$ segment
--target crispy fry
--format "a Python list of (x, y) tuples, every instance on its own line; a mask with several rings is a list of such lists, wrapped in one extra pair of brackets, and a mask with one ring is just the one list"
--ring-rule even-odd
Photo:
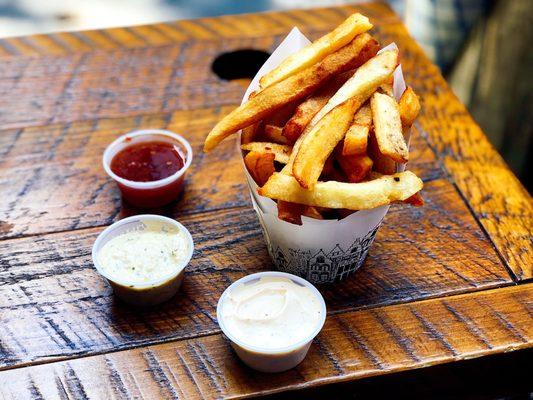
[[(355, 71), (349, 71), (336, 77), (329, 82), (322, 88), (313, 95), (300, 104), (295, 110), (294, 114), (287, 122), (283, 128), (283, 134), (290, 143), (294, 143), (315, 115), (328, 101), (343, 84), (352, 76)], [(369, 57), (373, 56), (378, 49), (377, 42), (373, 49), (369, 49)]]
[(371, 106), (375, 136), (380, 152), (397, 162), (404, 163), (408, 161), (409, 155), (408, 148), (403, 135), (399, 109), (398, 105), (394, 99), (387, 95), (376, 92), (371, 96)]
[(278, 214), (278, 218), (287, 222), (292, 223), (298, 225), (302, 225), (301, 217), (305, 210), (306, 206), (300, 204), (283, 201), (279, 200), (277, 203)]
[(393, 98), (394, 98), (393, 86), (392, 83), (385, 83), (381, 85), (380, 84), (379, 90), (380, 92), (385, 94)]
[(343, 155), (341, 151), (337, 151), (336, 158), (339, 165), (343, 171), (347, 178), (348, 182), (355, 183), (363, 181), (368, 175), (372, 169), (373, 163), (372, 159), (365, 154), (361, 155)]
[(363, 105), (355, 115), (352, 124), (345, 135), (342, 153), (345, 155), (351, 155), (362, 154), (366, 152), (369, 132), (372, 121), (371, 111), (369, 105)]
[(327, 158), (322, 170), (321, 177), (325, 178), (327, 178), (323, 180), (329, 180), (329, 178), (333, 175), (335, 171), (334, 160), (333, 154)]
[(243, 128), (241, 136), (241, 143), (245, 144), (254, 141), (256, 137), (260, 127), (261, 122), (259, 121), (258, 121), (244, 128)]
[(403, 203), (409, 204), (416, 207), (419, 207), (424, 205), (424, 200), (420, 193), (419, 192), (415, 194), (404, 200), (403, 199)]
[(273, 70), (263, 76), (260, 80), (261, 87), (265, 88), (290, 76), (322, 60), (328, 55), (343, 47), (353, 40), (356, 36), (371, 29), (372, 25), (366, 16), (356, 13), (351, 15), (335, 29), (287, 58)]
[(293, 175), (303, 188), (312, 189), (318, 180), (327, 159), (334, 149), (337, 144), (342, 140), (353, 119), (356, 109), (356, 102), (351, 99), (333, 109), (320, 120), (309, 132), (305, 133), (297, 151), (292, 170)]
[(276, 126), (283, 127), (287, 122), (294, 114), (296, 109), (301, 103), (301, 99), (288, 103), (266, 118), (264, 120), (265, 125), (271, 125)]
[(355, 74), (344, 84), (328, 102), (314, 117), (306, 129), (308, 129), (314, 125), (330, 111), (338, 105), (341, 104), (351, 98), (355, 100), (358, 104), (358, 109), (372, 94), (380, 85), (387, 81), (394, 71), (399, 62), (397, 50), (389, 50), (381, 53), (372, 58), (356, 70)]
[(282, 134), (282, 128), (278, 126), (269, 125), (265, 125), (264, 130), (264, 137), (266, 140), (281, 144), (287, 144), (287, 140)]
[(420, 111), (421, 107), (418, 97), (414, 91), (411, 87), (407, 87), (407, 88), (402, 95), (398, 104), (399, 106), (401, 122), (404, 127), (410, 127), (413, 123), (417, 117)]
[(304, 210), (303, 215), (314, 219), (318, 219), (320, 220), (324, 219), (323, 216), (320, 211), (319, 208), (312, 206), (305, 206)]
[(381, 153), (373, 130), (371, 130), (369, 134), (368, 149), (368, 154), (373, 161), (373, 169), (380, 174), (389, 175), (396, 173), (396, 162), (387, 156)]
[(262, 153), (273, 153), (275, 157), (275, 161), (284, 164), (288, 163), (289, 159), (292, 150), (291, 146), (274, 143), (266, 142), (252, 142), (246, 144), (240, 145), (242, 150), (255, 152)]
[(375, 41), (369, 34), (360, 34), (352, 42), (326, 57), (322, 61), (303, 70), (278, 83), (271, 85), (225, 116), (209, 133), (204, 144), (204, 151), (210, 151), (227, 136), (270, 115), (287, 103), (305, 98), (321, 85), (328, 81), (331, 77), (352, 69), (360, 65), (361, 60), (366, 60), (368, 49), (375, 46)]
[(274, 163), (275, 155), (272, 153), (261, 153), (252, 151), (247, 154), (244, 159), (245, 164), (252, 177), (253, 177), (256, 183), (260, 186), (264, 185), (272, 174), (275, 173), (275, 168)]
[(332, 208), (344, 208), (354, 210), (370, 209), (408, 198), (422, 189), (424, 183), (410, 170), (390, 176), (385, 176), (371, 181), (356, 183), (344, 183), (332, 181), (316, 183), (314, 190), (306, 190), (301, 187), (294, 177), (275, 172), (263, 187), (258, 190), (260, 195), (280, 200), (313, 206)]

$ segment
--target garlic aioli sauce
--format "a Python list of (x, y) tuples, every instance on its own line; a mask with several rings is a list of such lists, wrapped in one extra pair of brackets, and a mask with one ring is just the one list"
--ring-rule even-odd
[(228, 332), (244, 344), (270, 349), (282, 348), (293, 345), (309, 337), (322, 319), (322, 311), (321, 304), (315, 293), (308, 287), (298, 285), (288, 278), (283, 277), (263, 276), (257, 281), (237, 286), (226, 296), (222, 305), (221, 316)]
[(160, 222), (144, 221), (145, 229), (134, 230), (118, 235), (105, 244), (98, 254), (98, 258), (104, 272), (111, 277), (121, 280), (142, 284), (161, 278), (170, 274), (186, 261), (189, 250), (189, 244), (185, 235), (181, 230)]

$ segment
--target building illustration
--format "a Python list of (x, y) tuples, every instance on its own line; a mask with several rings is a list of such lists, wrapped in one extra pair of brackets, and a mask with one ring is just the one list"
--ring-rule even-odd
[(355, 239), (353, 243), (345, 250), (337, 243), (329, 252), (321, 248), (317, 251), (294, 249), (292, 248), (284, 249), (278, 246), (274, 248), (269, 247), (270, 253), (278, 269), (286, 271), (304, 277), (314, 283), (322, 283), (331, 282), (344, 279), (351, 273), (357, 270), (363, 263), (379, 227), (379, 225), (366, 235), (360, 238)]

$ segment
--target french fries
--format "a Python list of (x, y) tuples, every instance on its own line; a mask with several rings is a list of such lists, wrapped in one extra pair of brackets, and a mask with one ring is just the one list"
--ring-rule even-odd
[(400, 112), (400, 118), (403, 126), (409, 128), (413, 123), (417, 117), (420, 111), (421, 107), (418, 97), (414, 91), (411, 87), (407, 87), (407, 88), (402, 95), (398, 103)]
[[(296, 108), (294, 114), (286, 123), (283, 128), (283, 134), (290, 143), (294, 143), (298, 138), (312, 119), (336, 92), (349, 78), (353, 75), (354, 71), (348, 71), (331, 80), (322, 88), (299, 105)], [(375, 52), (377, 52), (377, 43), (375, 47)]]
[(352, 120), (355, 112), (356, 101), (350, 98), (349, 100), (333, 109), (320, 120), (309, 132), (305, 133), (298, 149), (292, 169), (292, 174), (304, 189), (313, 189), (322, 172), (325, 162), (336, 146), (342, 139)]
[(355, 212), (394, 203), (421, 206), (425, 203), (420, 193), (424, 183), (411, 171), (397, 172), (398, 164), (407, 162), (409, 158), (407, 140), (410, 129), (420, 111), (420, 101), (410, 86), (396, 102), (394, 94), (394, 71), (400, 61), (397, 49), (378, 53), (379, 45), (367, 32), (369, 23), (366, 18), (357, 14), (347, 19), (341, 26), (289, 58), (261, 79), (261, 89), (253, 93), (246, 102), (222, 119), (207, 136), (204, 146), (205, 151), (211, 150), (224, 138), (241, 129), (241, 148), (246, 168), (259, 187), (258, 194), (277, 201), (278, 219), (302, 226), (302, 216), (317, 219), (341, 219)]
[(277, 203), (278, 214), (278, 218), (285, 221), (298, 225), (302, 225), (301, 217), (305, 210), (306, 206), (301, 204), (288, 202), (280, 200)]
[(320, 111), (315, 115), (310, 123), (311, 126), (316, 124), (320, 119), (335, 107), (351, 98), (355, 99), (359, 105), (357, 108), (363, 104), (381, 84), (385, 83), (392, 75), (399, 61), (397, 50), (389, 50), (381, 53), (372, 58), (356, 70), (354, 74), (336, 93)]
[(249, 143), (255, 140), (260, 127), (260, 122), (255, 123), (244, 128), (243, 128), (241, 136), (241, 143)]
[(321, 220), (324, 219), (322, 214), (321, 213), (319, 208), (312, 206), (306, 206), (302, 215), (306, 216), (310, 218), (317, 219)]
[(394, 174), (396, 171), (396, 162), (391, 158), (383, 154), (380, 150), (373, 130), (369, 133), (368, 144), (368, 154), (373, 161), (373, 170), (381, 174), (388, 175)]
[(342, 170), (347, 178), (347, 181), (351, 183), (355, 183), (363, 181), (369, 174), (372, 169), (373, 163), (372, 159), (366, 155), (343, 155), (342, 152), (338, 152), (336, 159)]
[(260, 84), (261, 88), (265, 88), (317, 63), (322, 60), (328, 55), (346, 45), (350, 42), (358, 35), (371, 29), (372, 25), (369, 21), (367, 17), (357, 13), (350, 16), (334, 30), (287, 58), (276, 68), (263, 76), (260, 80)]
[(410, 197), (422, 189), (423, 183), (411, 170), (392, 175), (388, 175), (369, 181), (357, 183), (347, 183), (332, 181), (317, 183), (312, 191), (303, 189), (294, 177), (279, 173), (274, 173), (263, 187), (257, 189), (260, 195), (283, 201), (321, 207), (334, 208), (343, 208), (353, 210), (371, 209), (397, 201), (401, 201)]
[(352, 123), (345, 136), (342, 153), (347, 156), (350, 155), (364, 154), (367, 149), (368, 138), (370, 129), (372, 122), (372, 117), (369, 105), (364, 105), (357, 112)]
[(272, 153), (261, 153), (252, 151), (247, 154), (244, 159), (245, 165), (257, 184), (260, 186), (264, 185), (268, 180), (275, 172), (275, 168), (274, 163), (275, 155)]
[(264, 128), (264, 136), (266, 140), (282, 144), (286, 144), (287, 143), (287, 139), (283, 136), (282, 132), (282, 128), (278, 126), (268, 125), (267, 124)]
[(276, 143), (264, 142), (251, 142), (240, 145), (242, 150), (254, 152), (259, 153), (273, 153), (276, 161), (283, 164), (287, 164), (289, 160), (290, 155), (292, 151), (292, 147)]
[(405, 163), (408, 161), (409, 153), (403, 134), (399, 107), (395, 100), (387, 95), (376, 92), (372, 95), (371, 102), (371, 106), (374, 128), (374, 132), (379, 151), (384, 155), (399, 163)]
[(417, 193), (402, 201), (404, 202), (402, 203), (409, 204), (416, 207), (420, 207), (424, 205), (424, 200), (420, 193)]
[(367, 60), (372, 51), (368, 49), (375, 49), (375, 41), (368, 33), (357, 36), (352, 42), (329, 55), (319, 62), (283, 80), (268, 87), (231, 112), (215, 125), (207, 137), (204, 144), (204, 151), (208, 152), (218, 145), (223, 139), (241, 129), (267, 117), (286, 104), (306, 97), (332, 77), (357, 67)]

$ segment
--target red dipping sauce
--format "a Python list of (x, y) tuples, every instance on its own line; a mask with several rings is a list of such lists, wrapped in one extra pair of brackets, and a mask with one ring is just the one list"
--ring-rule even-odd
[(180, 136), (172, 132), (161, 130), (144, 130), (129, 133), (116, 140), (109, 146), (104, 153), (103, 161), (105, 170), (116, 182), (122, 193), (124, 199), (130, 204), (141, 207), (158, 207), (170, 203), (180, 195), (183, 189), (184, 174), (191, 162), (192, 156), (192, 150), (188, 142)]
[(181, 169), (185, 163), (179, 152), (179, 148), (170, 143), (159, 141), (143, 142), (131, 145), (118, 152), (112, 159), (111, 164), (111, 170), (119, 176), (125, 179), (138, 182), (148, 182), (160, 180), (169, 177)]

